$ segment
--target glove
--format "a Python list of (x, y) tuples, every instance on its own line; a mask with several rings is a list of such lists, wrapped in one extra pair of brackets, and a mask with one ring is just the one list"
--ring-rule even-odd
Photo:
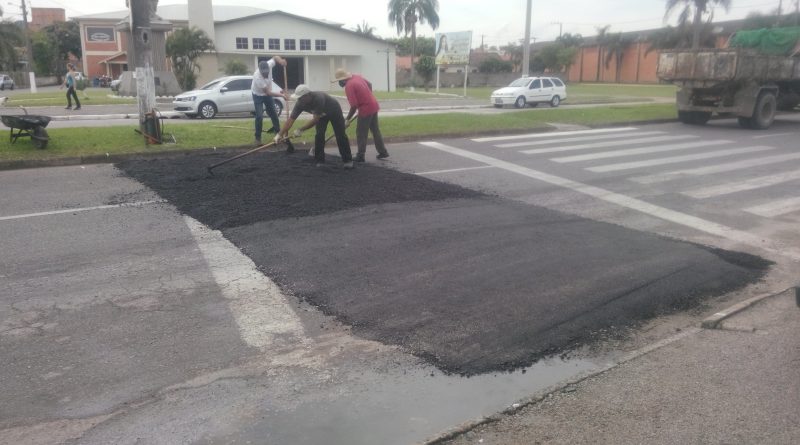
[(273, 139), (273, 142), (277, 144), (278, 143), (283, 139), (280, 133), (279, 133), (275, 135)]
[(292, 134), (293, 137), (298, 138), (300, 137), (303, 131), (303, 130), (299, 129), (295, 129)]

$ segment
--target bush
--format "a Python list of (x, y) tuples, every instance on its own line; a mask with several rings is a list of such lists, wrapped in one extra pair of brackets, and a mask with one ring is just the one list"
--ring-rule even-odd
[(235, 75), (245, 75), (250, 74), (250, 71), (246, 64), (239, 60), (235, 59), (231, 59), (226, 62), (223, 70), (225, 74), (230, 76)]

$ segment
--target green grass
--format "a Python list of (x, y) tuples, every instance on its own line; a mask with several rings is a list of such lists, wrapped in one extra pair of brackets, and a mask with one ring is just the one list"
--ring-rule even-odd
[[(171, 124), (166, 120), (165, 132), (174, 134), (178, 144), (169, 144), (146, 146), (141, 135), (135, 134), (136, 122), (129, 126), (49, 129), (50, 142), (45, 150), (36, 150), (29, 139), (24, 138), (11, 145), (6, 133), (0, 139), (0, 161), (47, 160), (138, 153), (188, 150), (202, 148), (242, 147), (251, 143), (253, 120), (227, 120), (220, 123)], [(385, 138), (415, 139), (448, 135), (473, 135), (492, 132), (530, 130), (546, 127), (548, 123), (580, 124), (589, 126), (657, 119), (675, 118), (675, 105), (667, 104), (630, 106), (618, 105), (600, 108), (531, 110), (509, 113), (486, 115), (459, 113), (449, 113), (381, 118), (381, 129)], [(303, 133), (301, 140), (313, 145), (314, 130)], [(348, 131), (354, 143), (354, 125)]]
[[(34, 94), (28, 93), (12, 95), (6, 104), (7, 107), (23, 106), (27, 107), (40, 106), (62, 106), (66, 105), (66, 89), (60, 89), (56, 91), (41, 92)], [(114, 96), (114, 94), (109, 88), (88, 88), (83, 91), (77, 91), (79, 99), (83, 105), (135, 104), (136, 98), (122, 98)]]

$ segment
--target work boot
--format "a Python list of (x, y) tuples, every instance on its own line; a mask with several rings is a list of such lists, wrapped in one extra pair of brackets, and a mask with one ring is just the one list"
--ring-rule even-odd
[(357, 154), (353, 159), (354, 162), (358, 162), (362, 163), (365, 162), (365, 158), (363, 154)]
[(352, 160), (343, 163), (343, 168), (346, 169), (353, 169), (354, 167), (354, 163)]
[(257, 138), (254, 141), (254, 145), (259, 146), (263, 145), (261, 139)]
[(287, 146), (286, 153), (293, 153), (295, 150), (295, 148), (291, 141), (288, 141), (287, 139)]
[(76, 111), (81, 109), (81, 106), (78, 106), (73, 109), (76, 110)]
[(388, 151), (387, 153), (379, 154), (375, 157), (378, 159), (385, 159), (389, 157)]
[(70, 105), (66, 107), (65, 106), (65, 110), (71, 110), (72, 108), (72, 106)]

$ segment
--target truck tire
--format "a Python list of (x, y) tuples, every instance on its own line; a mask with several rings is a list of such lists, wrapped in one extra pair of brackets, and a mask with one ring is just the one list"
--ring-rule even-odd
[(777, 107), (775, 94), (771, 92), (762, 92), (758, 97), (751, 121), (751, 128), (760, 130), (769, 128), (773, 123), (775, 116)]

